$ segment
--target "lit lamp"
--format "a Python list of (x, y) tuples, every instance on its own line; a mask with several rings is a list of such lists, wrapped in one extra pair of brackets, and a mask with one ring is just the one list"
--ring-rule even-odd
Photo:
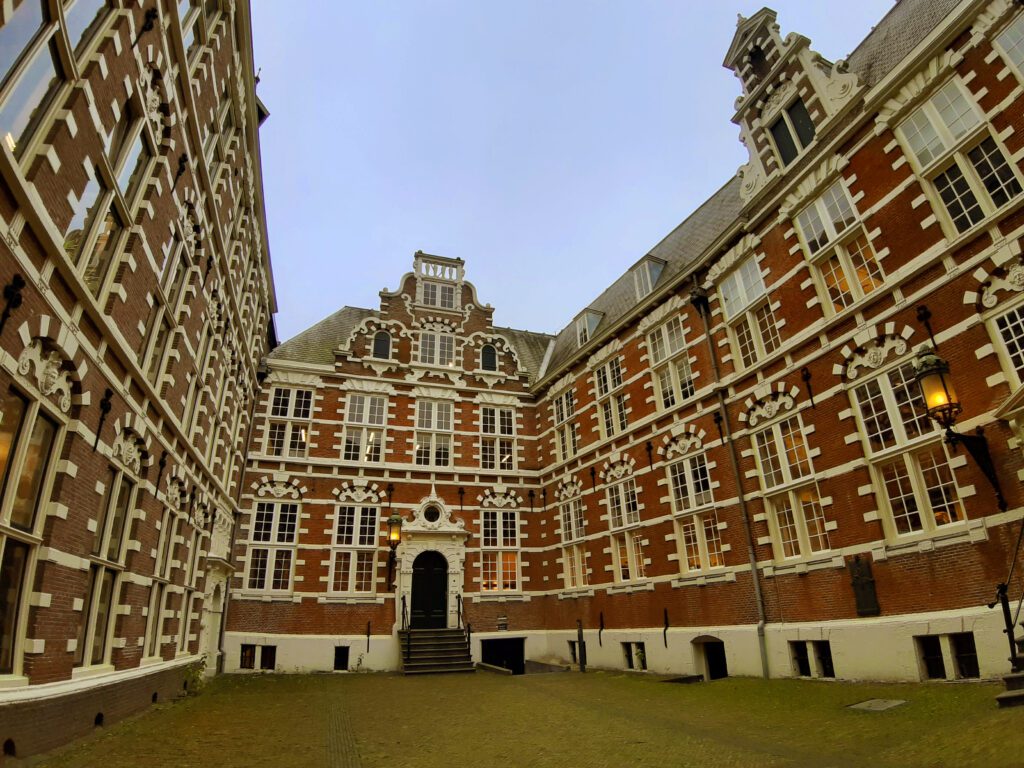
[(916, 378), (921, 390), (928, 416), (940, 424), (947, 432), (951, 432), (957, 419), (963, 408), (957, 398), (949, 373), (949, 365), (944, 359), (938, 356), (932, 348), (924, 345), (917, 352), (916, 369)]
[(393, 579), (396, 556), (396, 549), (401, 542), (403, 518), (399, 513), (393, 512), (387, 520), (387, 539), (390, 550), (388, 564), (388, 577), (387, 581), (389, 591), (394, 589)]

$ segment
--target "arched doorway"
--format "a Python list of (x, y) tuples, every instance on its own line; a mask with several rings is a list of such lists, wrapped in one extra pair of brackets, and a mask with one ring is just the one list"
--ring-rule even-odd
[(447, 628), (448, 562), (442, 554), (429, 549), (420, 553), (413, 562), (412, 587), (410, 622), (412, 629)]
[(692, 640), (697, 671), (703, 674), (707, 681), (728, 677), (728, 668), (724, 642), (713, 636), (703, 635)]

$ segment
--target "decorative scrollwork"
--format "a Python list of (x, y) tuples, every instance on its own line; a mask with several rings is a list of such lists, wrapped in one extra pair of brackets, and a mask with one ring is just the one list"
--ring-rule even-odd
[(70, 372), (63, 370), (65, 360), (57, 351), (45, 351), (41, 339), (36, 338), (23, 350), (18, 360), (18, 372), (23, 375), (27, 375), (34, 370), (34, 374), (39, 391), (45, 396), (57, 394), (57, 405), (65, 413), (70, 410), (72, 400)]

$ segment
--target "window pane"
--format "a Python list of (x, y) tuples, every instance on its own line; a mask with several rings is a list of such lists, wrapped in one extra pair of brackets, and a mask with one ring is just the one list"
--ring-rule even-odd
[(979, 123), (979, 118), (955, 81), (951, 81), (936, 93), (932, 100), (941, 118), (955, 139), (958, 139)]
[(390, 352), (391, 342), (390, 335), (386, 332), (381, 331), (375, 334), (373, 344), (373, 357), (380, 359), (389, 359), (391, 355)]
[(935, 178), (935, 186), (942, 200), (958, 231), (962, 232), (984, 219), (984, 214), (973, 192), (970, 188), (958, 165), (955, 163)]
[(920, 165), (927, 166), (941, 155), (945, 149), (944, 143), (923, 110), (921, 108), (902, 124), (901, 128)]
[(312, 391), (308, 390), (299, 390), (295, 392), (295, 400), (293, 408), (293, 417), (297, 419), (309, 419), (311, 411)]
[(102, 573), (95, 615), (94, 631), (92, 647), (90, 658), (92, 664), (100, 664), (105, 660), (107, 640), (109, 632), (109, 621), (111, 617), (111, 607), (115, 577), (115, 572), (102, 568)]
[(265, 549), (250, 549), (249, 553), (250, 563), (250, 567), (248, 585), (248, 589), (262, 589), (265, 582), (269, 550)]
[(31, 530), (39, 507), (39, 495), (46, 473), (54, 438), (57, 432), (57, 425), (44, 416), (40, 415), (32, 432), (32, 436), (29, 440), (29, 446), (18, 482), (10, 514), (10, 525), (26, 530)]
[(786, 110), (792, 123), (801, 146), (805, 147), (811, 143), (815, 135), (815, 128), (804, 103), (802, 99), (798, 99)]
[(788, 496), (784, 496), (773, 500), (773, 504), (776, 508), (776, 515), (783, 558), (796, 557), (800, 555), (799, 541), (795, 522)]
[(9, 390), (0, 395), (0, 472), (3, 478), (2, 489), (0, 489), (0, 498), (2, 498), (2, 491), (6, 490), (11, 461), (17, 448), (18, 441), (27, 406), (26, 401), (19, 395)]
[(799, 491), (799, 501), (808, 536), (811, 551), (815, 552), (829, 549), (828, 535), (826, 530), (824, 514), (820, 504), (817, 492), (812, 488)]
[(720, 533), (718, 529), (718, 522), (716, 513), (712, 511), (702, 515), (703, 531), (706, 544), (708, 560), (708, 566), (712, 568), (724, 566), (724, 557), (723, 553)]
[(46, 0), (26, 0), (14, 4), (13, 10), (4, 24), (0, 28), (0, 73), (4, 73), (0, 78), (0, 84), (12, 70), (16, 61), (22, 54), (43, 24), (43, 8)]
[(281, 590), (288, 589), (290, 585), (290, 574), (291, 570), (292, 554), (291, 550), (277, 550), (275, 558), (273, 576), (271, 588), (275, 590)]
[(83, 275), (84, 281), (94, 296), (98, 296), (101, 289), (109, 267), (113, 259), (123, 227), (121, 220), (115, 209), (110, 207), (107, 212), (87, 263)]
[(798, 152), (797, 148), (788, 126), (783, 118), (779, 118), (770, 126), (770, 131), (784, 166), (789, 164), (797, 156)]
[(349, 591), (350, 577), (350, 572), (352, 552), (344, 551), (337, 551), (334, 555), (333, 591), (344, 592)]
[(813, 256), (817, 253), (827, 244), (829, 237), (816, 205), (812, 204), (797, 216), (797, 222), (808, 248), (809, 254)]
[(928, 417), (926, 413), (926, 405), (915, 377), (915, 371), (913, 363), (908, 362), (889, 373), (888, 377), (893, 391), (897, 409), (903, 424), (907, 439), (912, 439), (921, 435), (926, 434), (934, 430), (936, 426)]
[(825, 284), (829, 299), (835, 312), (839, 312), (852, 303), (854, 299), (838, 255), (834, 255), (821, 265), (822, 278)]
[(968, 155), (993, 203), (996, 207), (1000, 207), (1020, 193), (1021, 187), (1001, 152), (996, 145), (993, 139), (988, 138), (968, 153)]
[(956, 486), (941, 446), (935, 446), (930, 450), (917, 456), (920, 466), (928, 499), (936, 525), (940, 526), (959, 521), (963, 518), (958, 498)]
[(497, 589), (498, 579), (497, 569), (498, 565), (498, 552), (485, 552), (481, 554), (481, 589), (484, 591), (492, 591)]
[(777, 329), (776, 322), (773, 311), (768, 304), (764, 304), (755, 311), (759, 331), (761, 336), (762, 344), (766, 353), (770, 353), (778, 349), (781, 343), (781, 339)]
[(771, 488), (783, 482), (783, 477), (776, 444), (771, 428), (755, 434), (755, 443), (757, 448), (764, 488)]
[(0, 674), (9, 674), (13, 672), (14, 650), (17, 634), (17, 621), (25, 578), (29, 549), (26, 544), (7, 538), (3, 545), (3, 557), (0, 563)]
[[(996, 39), (998, 43), (1006, 52), (1009, 59), (1020, 69), (1024, 69), (1024, 17), (1018, 16)], [(2, 68), (2, 62), (0, 62), (0, 68)]]
[(866, 435), (873, 450), (880, 450), (895, 444), (895, 437), (892, 425), (878, 380), (872, 380), (862, 385), (855, 390), (857, 402), (859, 406)]
[(517, 553), (513, 552), (501, 552), (502, 562), (502, 588), (505, 590), (516, 590), (518, 585), (517, 576)]
[(787, 464), (791, 480), (810, 474), (810, 463), (807, 453), (807, 447), (805, 439), (795, 418), (790, 418), (779, 425), (780, 434), (785, 451)]
[(917, 503), (903, 457), (880, 468), (885, 488), (893, 514), (895, 525), (898, 533), (904, 534), (922, 530), (922, 524)]
[(740, 356), (742, 365), (749, 366), (755, 363), (757, 358), (757, 354), (749, 321), (745, 317), (736, 324), (735, 329), (738, 349)]
[(98, 22), (101, 16), (105, 15), (107, 10), (106, 0), (76, 0), (69, 7), (65, 7), (64, 15), (68, 37), (76, 53), (86, 39), (86, 32)]
[(108, 542), (106, 554), (107, 559), (117, 561), (120, 557), (124, 531), (128, 517), (129, 506), (132, 495), (133, 483), (122, 477), (117, 493), (110, 529), (110, 536)]
[[(49, 101), (48, 97), (57, 82), (59, 69), (57, 65), (58, 58), (52, 41), (40, 47), (26, 66), (13, 89), (9, 93), (0, 109), (0, 134), (10, 150), (19, 156), (27, 138), (30, 127)], [(31, 4), (31, 0), (26, 0), (25, 5)], [(7, 56), (5, 51), (0, 56)]]
[(291, 543), (295, 541), (297, 524), (298, 510), (298, 505), (290, 503), (283, 503), (279, 505), (278, 516), (277, 535), (275, 540), (279, 543)]
[(344, 506), (339, 508), (338, 515), (338, 523), (335, 543), (341, 545), (350, 545), (354, 544), (354, 538), (356, 507)]
[(837, 181), (824, 192), (821, 198), (835, 233), (840, 234), (857, 219), (845, 188), (841, 181)]
[(856, 282), (865, 296), (882, 285), (884, 277), (881, 268), (877, 262), (875, 255), (866, 237), (862, 234), (846, 246), (848, 250)]
[[(1024, 307), (1019, 307), (996, 319), (996, 324), (1004, 343), (1012, 365), (1019, 379), (1024, 379)], [(0, 432), (0, 456), (2, 456), (4, 435)], [(0, 465), (5, 461), (0, 457)], [(0, 430), (3, 426), (2, 421), (0, 421)]]
[(681, 521), (680, 525), (686, 560), (686, 566), (688, 570), (699, 570), (701, 566), (700, 554), (697, 533), (696, 518), (690, 516)]
[(369, 592), (373, 591), (373, 572), (374, 552), (357, 552), (356, 557), (355, 591), (362, 592)]

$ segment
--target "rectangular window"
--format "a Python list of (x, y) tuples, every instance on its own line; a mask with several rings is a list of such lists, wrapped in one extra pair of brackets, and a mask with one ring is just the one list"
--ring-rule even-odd
[(643, 546), (643, 533), (636, 531), (627, 531), (612, 537), (613, 549), (615, 560), (615, 573), (617, 581), (632, 581), (646, 578), (646, 567)]
[(332, 555), (331, 589), (336, 593), (367, 593), (375, 591), (375, 561), (379, 523), (379, 510), (375, 507), (344, 505), (338, 508)]
[(711, 504), (713, 502), (710, 477), (704, 454), (698, 454), (671, 464), (668, 468), (668, 476), (674, 507), (677, 513), (688, 511)]
[(985, 129), (979, 112), (971, 97), (957, 79), (952, 79), (940, 88), (899, 126), (897, 134), (902, 137), (921, 173), (931, 178), (938, 197), (957, 232), (963, 232), (978, 224), (1019, 194), (1022, 188), (1017, 176), (1001, 148)]
[(253, 514), (250, 535), (248, 589), (259, 590), (286, 591), (291, 588), (291, 576), (298, 530), (299, 512), (298, 504), (289, 502), (257, 502)]
[(552, 400), (553, 406), (555, 426), (555, 439), (559, 461), (564, 461), (576, 455), (578, 448), (578, 437), (575, 424), (572, 420), (575, 413), (575, 404), (574, 391), (570, 389)]
[(375, 463), (381, 461), (384, 438), (384, 429), (387, 407), (387, 398), (379, 395), (347, 394), (346, 399), (346, 423), (343, 447), (343, 460)]
[(702, 513), (691, 514), (677, 519), (678, 539), (681, 543), (681, 559), (686, 571), (697, 571), (724, 566), (724, 553), (717, 514), (713, 509)]
[(515, 409), (489, 406), (480, 406), (481, 432), (481, 468), (490, 470), (513, 471), (515, 462), (514, 419)]
[(749, 366), (779, 348), (781, 341), (773, 311), (769, 303), (765, 284), (755, 257), (751, 256), (746, 259), (721, 282), (719, 289), (724, 314), (732, 328), (737, 355), (743, 366)]
[(609, 486), (606, 492), (608, 504), (610, 527), (614, 529), (639, 524), (639, 507), (635, 483), (631, 477), (615, 485)]
[(681, 318), (677, 316), (647, 335), (653, 377), (657, 387), (657, 396), (662, 408), (667, 409), (692, 396), (695, 392), (689, 357), (687, 353), (684, 332)]
[(621, 392), (615, 393), (623, 384), (623, 377), (619, 358), (616, 357), (595, 370), (594, 377), (598, 399), (598, 407), (601, 418), (602, 431), (605, 437), (610, 437), (625, 430), (628, 426), (626, 395)]
[(518, 514), (515, 510), (484, 510), (482, 514), (481, 527), (481, 591), (519, 591)]
[(415, 464), (421, 466), (451, 466), (452, 431), (453, 427), (452, 417), (453, 405), (447, 401), (431, 401), (419, 400), (417, 404), (417, 430), (415, 438)]
[(753, 435), (753, 439), (762, 485), (767, 490), (809, 475), (812, 470), (806, 441), (797, 416), (779, 422)]
[(286, 456), (290, 458), (305, 458), (307, 454), (309, 426), (312, 410), (313, 390), (297, 390), (275, 387), (272, 394), (270, 413), (271, 419), (288, 419), (289, 421), (271, 421), (268, 426), (266, 452), (272, 456)]
[(418, 361), (425, 364), (443, 366), (454, 366), (454, 337), (449, 334), (426, 332), (420, 332)]
[(936, 425), (926, 417), (923, 399), (915, 380), (913, 363), (907, 362), (856, 387), (853, 392), (868, 453), (872, 460), (877, 485), (887, 502), (891, 516), (892, 533), (899, 535), (930, 531), (966, 519), (955, 481), (943, 444), (933, 441), (920, 444), (936, 432)]
[(589, 583), (589, 570), (585, 545), (581, 544), (572, 544), (562, 548), (563, 557), (565, 588), (572, 589), (586, 587)]
[(815, 135), (815, 128), (803, 101), (799, 98), (779, 114), (778, 118), (770, 125), (769, 129), (783, 166), (789, 165), (813, 140)]
[(767, 505), (770, 512), (771, 525), (776, 558), (780, 560), (805, 556), (830, 548), (825, 518), (816, 489), (813, 485), (767, 498)]
[(46, 23), (43, 8), (47, 5), (36, 0), (25, 0), (12, 6), (5, 14), (4, 25), (0, 32), (0, 116), (0, 136), (11, 152), (20, 157), (29, 138), (51, 100), (62, 69), (56, 41), (52, 36), (56, 26)]
[(1018, 383), (1024, 383), (1024, 306), (1018, 306), (995, 319), (996, 328), (1003, 343), (1010, 367), (1015, 375)]
[(560, 507), (562, 530), (562, 542), (567, 542), (582, 538), (585, 534), (584, 508), (582, 498), (578, 496), (564, 503)]
[(421, 281), (422, 291), (422, 303), (431, 306), (447, 309), (453, 309), (455, 306), (455, 286), (451, 284), (428, 281)]

